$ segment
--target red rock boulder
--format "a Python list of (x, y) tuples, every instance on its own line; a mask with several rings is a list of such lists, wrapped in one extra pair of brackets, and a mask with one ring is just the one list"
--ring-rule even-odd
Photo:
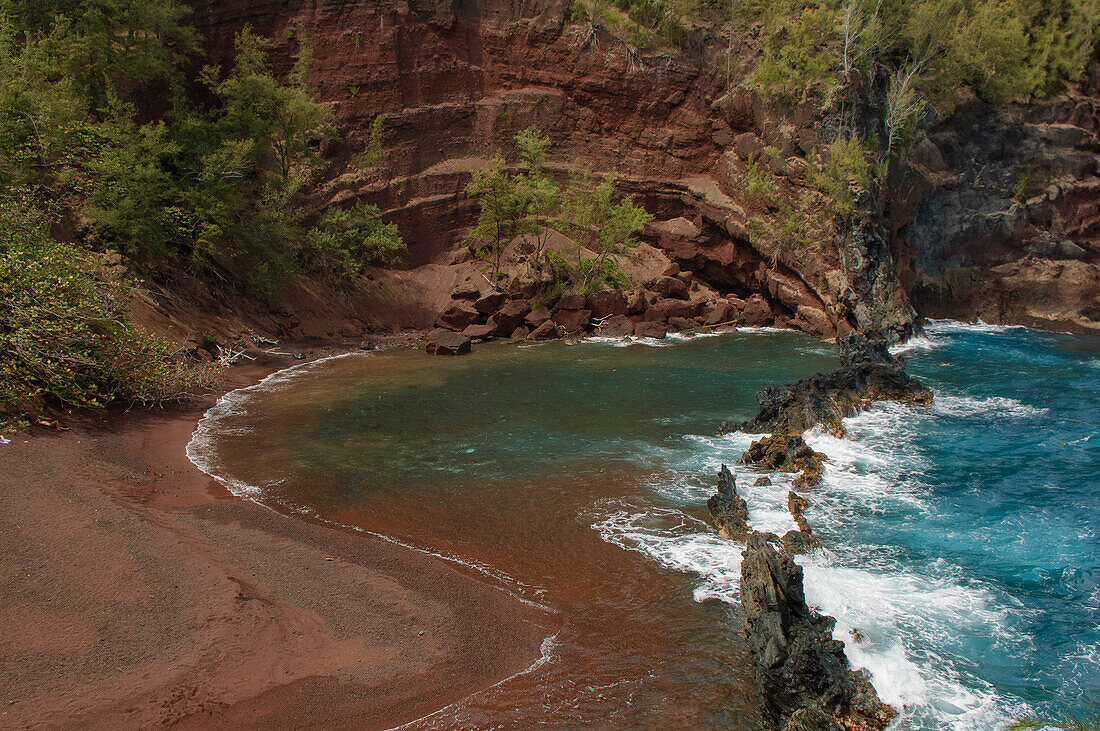
[(469, 353), (471, 349), (471, 342), (469, 338), (459, 333), (440, 328), (436, 328), (429, 332), (425, 340), (425, 349), (428, 354), (437, 355), (460, 355)]

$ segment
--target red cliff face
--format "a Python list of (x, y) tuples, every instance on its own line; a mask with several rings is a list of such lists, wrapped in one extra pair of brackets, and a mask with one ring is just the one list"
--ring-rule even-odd
[[(822, 195), (805, 184), (806, 155), (825, 138), (818, 118), (800, 109), (793, 122), (768, 112), (752, 93), (739, 88), (727, 94), (723, 68), (695, 54), (670, 51), (638, 56), (605, 31), (589, 36), (586, 25), (569, 21), (566, 0), (290, 0), (194, 0), (196, 24), (208, 40), (208, 61), (225, 63), (231, 58), (233, 34), (246, 25), (274, 40), (273, 61), (286, 69), (297, 38), (304, 35), (316, 53), (310, 80), (331, 108), (344, 139), (325, 152), (330, 163), (317, 197), (317, 206), (363, 197), (389, 210), (409, 244), (408, 266), (448, 265), (476, 211), (463, 192), (470, 172), (499, 149), (508, 157), (514, 133), (533, 124), (551, 136), (550, 167), (564, 177), (571, 171), (618, 172), (621, 186), (656, 215), (643, 238), (721, 296), (762, 296), (778, 322), (829, 336), (855, 329), (884, 327), (903, 335), (912, 321), (908, 293), (914, 286), (930, 309), (947, 309), (948, 298), (932, 296), (947, 279), (942, 238), (934, 227), (937, 196), (980, 185), (980, 181), (950, 172), (965, 154), (938, 156), (947, 172), (938, 177), (923, 170), (922, 194), (902, 206), (915, 223), (889, 226), (867, 221), (855, 235), (837, 222)], [(1079, 230), (1094, 243), (1098, 205), (1092, 183), (1061, 192), (1047, 209), (1070, 238)], [(373, 120), (383, 113), (383, 164), (363, 171), (352, 162), (365, 143)], [(770, 181), (770, 196), (752, 196), (745, 185), (751, 167)], [(802, 213), (797, 234), (784, 229), (792, 206)], [(976, 245), (972, 239), (948, 231), (947, 239), (965, 249)], [(964, 210), (969, 199), (964, 190), (954, 207)], [(1087, 149), (1095, 173), (1095, 145)]]

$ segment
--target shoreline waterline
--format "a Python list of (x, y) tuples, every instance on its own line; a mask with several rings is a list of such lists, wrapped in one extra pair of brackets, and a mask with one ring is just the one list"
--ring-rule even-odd
[[(1000, 576), (968, 576), (972, 568), (953, 566), (949, 557), (942, 570), (920, 556), (923, 537), (915, 528), (930, 517), (933, 504), (951, 498), (952, 484), (937, 477), (931, 483), (921, 474), (941, 469), (921, 434), (923, 428), (936, 435), (948, 428), (988, 430), (987, 423), (996, 429), (1008, 419), (1026, 429), (1029, 421), (1055, 418), (1051, 408), (1009, 395), (987, 394), (956, 378), (956, 385), (933, 383), (938, 403), (918, 409), (873, 408), (849, 423), (849, 430), (859, 438), (833, 443), (827, 435), (807, 435), (810, 443), (833, 458), (826, 470), (826, 484), (819, 496), (809, 495), (817, 513), (806, 513), (815, 529), (829, 536), (853, 520), (857, 526), (874, 526), (876, 521), (908, 521), (898, 524), (903, 542), (895, 546), (868, 544), (864, 549), (841, 542), (825, 562), (807, 561), (807, 592), (823, 611), (838, 616), (838, 633), (855, 631), (871, 640), (864, 644), (854, 643), (851, 636), (842, 637), (853, 650), (850, 655), (854, 665), (878, 666), (878, 688), (885, 699), (919, 708), (932, 704), (934, 715), (922, 721), (923, 716), (903, 716), (901, 728), (933, 728), (937, 717), (956, 728), (981, 728), (995, 717), (1006, 718), (1003, 712), (1026, 712), (1035, 706), (1015, 704), (998, 691), (981, 700), (980, 668), (963, 663), (963, 655), (954, 656), (948, 665), (912, 642), (922, 633), (935, 638), (940, 629), (968, 615), (979, 618), (973, 629), (1004, 624), (1008, 629), (1001, 642), (1018, 642), (1017, 618), (998, 609), (987, 615), (975, 610), (974, 597), (992, 607), (1013, 606), (1012, 589)], [(612, 467), (588, 466), (584, 461), (569, 466), (578, 456), (567, 441), (551, 445), (570, 456), (560, 469), (575, 470), (582, 481), (597, 473), (621, 471), (620, 461), (629, 455), (642, 455), (635, 488), (622, 494), (619, 487), (581, 510), (591, 516), (585, 528), (598, 534), (601, 541), (648, 556), (646, 560), (683, 574), (697, 587), (685, 587), (687, 595), (696, 602), (713, 598), (732, 605), (736, 597), (728, 588), (741, 548), (730, 543), (725, 558), (707, 558), (719, 546), (702, 539), (708, 529), (704, 516), (696, 508), (713, 488), (709, 483), (718, 461), (732, 462), (747, 443), (742, 434), (720, 441), (697, 431), (707, 418), (704, 411), (691, 417), (677, 416), (675, 411), (666, 412), (672, 415), (651, 422), (643, 439), (637, 424), (620, 430), (621, 434), (600, 448), (607, 456), (601, 460)], [(653, 383), (662, 362), (640, 354), (642, 350), (657, 354), (669, 352), (669, 348), (621, 348), (617, 344), (590, 340), (582, 361), (596, 361), (588, 367), (567, 364), (555, 365), (561, 350), (555, 353), (553, 345), (514, 350), (528, 355), (512, 357), (499, 350), (485, 355), (482, 361), (459, 367), (465, 377), (490, 364), (499, 369), (503, 379), (513, 378), (515, 370), (532, 367), (545, 369), (570, 368), (580, 388), (622, 387), (623, 381), (610, 373), (634, 373), (640, 384)], [(424, 488), (435, 490), (421, 481), (431, 475), (458, 477), (455, 490), (465, 496), (477, 498), (465, 478), (487, 469), (487, 479), (497, 480), (514, 467), (507, 454), (499, 454), (476, 440), (470, 442), (470, 456), (459, 449), (452, 454), (463, 462), (420, 463), (415, 454), (368, 456), (344, 462), (337, 445), (322, 447), (323, 455), (308, 456), (307, 463), (321, 475), (334, 468), (348, 477), (367, 464), (400, 470), (393, 475), (412, 475), (413, 495)], [(935, 380), (956, 364), (935, 362), (934, 353), (959, 332), (966, 337), (994, 335), (989, 326), (931, 322), (923, 342), (911, 341), (898, 347)], [(391, 412), (371, 406), (358, 417), (351, 401), (326, 393), (320, 411), (306, 410), (317, 421), (301, 432), (301, 439), (314, 439), (321, 423), (341, 433), (364, 423), (381, 429), (374, 421)], [(861, 586), (881, 586), (875, 590), (881, 597), (910, 594), (920, 600), (908, 603), (884, 602), (874, 617), (856, 612), (839, 596), (813, 596), (813, 585), (820, 583), (825, 586), (844, 586), (857, 593)], [(429, 542), (448, 546), (447, 553), (474, 558), (478, 563), (499, 568), (496, 552), (461, 539), (461, 533), (447, 528), (442, 534), (431, 533)], [(421, 505), (418, 498), (400, 509), (402, 497), (389, 489), (369, 499), (370, 511), (339, 509), (356, 520), (375, 521), (392, 510), (407, 511)], [(790, 521), (776, 499), (786, 488), (779, 484), (770, 491), (762, 490), (750, 500), (750, 510), (765, 530), (769, 522)], [(701, 339), (690, 339), (673, 344), (688, 348), (667, 363), (689, 360), (680, 370), (697, 378), (705, 374), (697, 369), (709, 361), (699, 349)], [(522, 572), (506, 567), (502, 572), (527, 587), (523, 592), (554, 607), (557, 589), (543, 585), (532, 581)], [(928, 616), (933, 625), (908, 625), (889, 620), (893, 616), (920, 616), (923, 605), (941, 606), (947, 614)], [(334, 493), (325, 499), (331, 508), (376, 494), (366, 486), (350, 488), (346, 498)], [(541, 465), (546, 445), (527, 441), (521, 447)], [(433, 506), (424, 518), (438, 529), (439, 524), (432, 522), (448, 514), (446, 507)], [(1018, 347), (1034, 347), (1027, 338), (1044, 340), (1034, 331), (1010, 329), (1026, 342)], [(808, 338), (795, 350), (810, 358), (820, 346)], [(910, 567), (887, 582), (878, 582), (876, 571), (888, 577), (894, 565)], [(367, 388), (390, 404), (380, 380)], [(603, 440), (613, 432), (598, 421), (592, 423)], [(962, 364), (958, 374), (968, 376), (977, 365)], [(357, 383), (355, 374), (349, 372), (339, 376), (347, 384)], [(405, 397), (414, 392), (416, 383), (401, 384)], [(403, 515), (399, 523), (414, 534), (417, 530)], [(441, 395), (447, 390), (433, 380), (428, 386)], [(454, 504), (455, 519), (461, 521), (467, 513)], [(460, 432), (454, 432), (443, 445), (466, 437)], [(931, 667), (941, 667), (946, 676), (929, 675)], [(1002, 347), (984, 341), (973, 346), (979, 348)], [(959, 645), (957, 650), (948, 642), (951, 653), (970, 652)], [(900, 463), (896, 448), (909, 452)], [(523, 476), (512, 490), (526, 488)], [(296, 428), (306, 424), (307, 418), (293, 421)], [(504, 500), (509, 492), (490, 491)], [(426, 373), (436, 365), (418, 364)], [(916, 432), (906, 429), (914, 423), (922, 425)], [(296, 448), (283, 444), (288, 457)], [(593, 418), (583, 411), (577, 414), (587, 421)], [(953, 615), (955, 605), (962, 609), (963, 615)], [(545, 438), (558, 439), (552, 428)], [(624, 354), (613, 358), (605, 354), (612, 351)], [(481, 399), (491, 392), (475, 390)], [(980, 594), (988, 584), (993, 593)], [(733, 354), (729, 347), (716, 352)], [(720, 343), (721, 339), (707, 338), (710, 343)], [(964, 673), (953, 680), (950, 673)], [(858, 563), (863, 568), (850, 574)], [(378, 431), (378, 438), (391, 438)], [(710, 582), (716, 589), (703, 589)], [(1089, 434), (1081, 437), (1088, 445)], [(887, 677), (897, 682), (882, 683)], [(910, 638), (899, 644), (898, 637)], [(778, 333), (780, 341), (789, 336)], [(1087, 341), (1079, 346), (1088, 350)], [(739, 373), (735, 366), (729, 373)]]

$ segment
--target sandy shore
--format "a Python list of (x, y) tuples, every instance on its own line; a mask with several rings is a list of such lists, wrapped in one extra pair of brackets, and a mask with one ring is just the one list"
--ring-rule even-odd
[[(174, 723), (205, 728), (305, 726), (387, 728), (415, 720), (526, 668), (538, 658), (541, 641), (554, 631), (554, 620), (458, 566), (383, 541), (306, 522), (233, 497), (185, 458), (184, 447), (211, 397), (174, 411), (92, 414), (64, 433), (37, 428), (0, 447), (0, 614), (0, 727), (134, 727)], [(234, 369), (226, 388), (253, 383), (272, 369), (251, 366)]]

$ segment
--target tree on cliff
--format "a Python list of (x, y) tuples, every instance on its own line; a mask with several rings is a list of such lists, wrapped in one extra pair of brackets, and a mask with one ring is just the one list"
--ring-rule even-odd
[(487, 167), (473, 172), (471, 181), (465, 188), (467, 194), (478, 199), (480, 206), (478, 222), (466, 237), (466, 242), (479, 242), (478, 256), (489, 263), (490, 281), (494, 287), (498, 286), (501, 260), (505, 248), (520, 234), (534, 233), (534, 226), (527, 218), (531, 208), (531, 198), (529, 190), (515, 177), (506, 172), (504, 159), (498, 154), (489, 163)]
[[(589, 175), (576, 175), (564, 191), (544, 172), (550, 139), (536, 128), (527, 128), (514, 137), (520, 152), (520, 174), (509, 174), (500, 155), (495, 156), (486, 168), (474, 172), (465, 191), (481, 203), (478, 222), (466, 240), (479, 242), (478, 255), (489, 262), (494, 287), (499, 279), (501, 257), (506, 246), (520, 235), (534, 246), (530, 258), (537, 282), (545, 285), (544, 276), (550, 275), (549, 294), (560, 293), (571, 287), (585, 292), (624, 287), (628, 282), (616, 259), (638, 244), (635, 236), (653, 216), (628, 198), (616, 196), (616, 179), (612, 175), (598, 182)], [(573, 262), (569, 262), (556, 251), (548, 251), (545, 246), (553, 229), (572, 237)]]
[[(617, 262), (617, 258), (638, 245), (635, 235), (654, 217), (643, 208), (636, 206), (629, 197), (616, 200), (616, 178), (610, 175), (597, 183), (588, 175), (574, 177), (570, 186), (565, 192), (559, 225), (575, 242), (575, 284), (583, 291), (596, 291), (605, 287), (620, 289), (629, 283)], [(585, 251), (594, 252), (596, 256), (584, 256)]]

